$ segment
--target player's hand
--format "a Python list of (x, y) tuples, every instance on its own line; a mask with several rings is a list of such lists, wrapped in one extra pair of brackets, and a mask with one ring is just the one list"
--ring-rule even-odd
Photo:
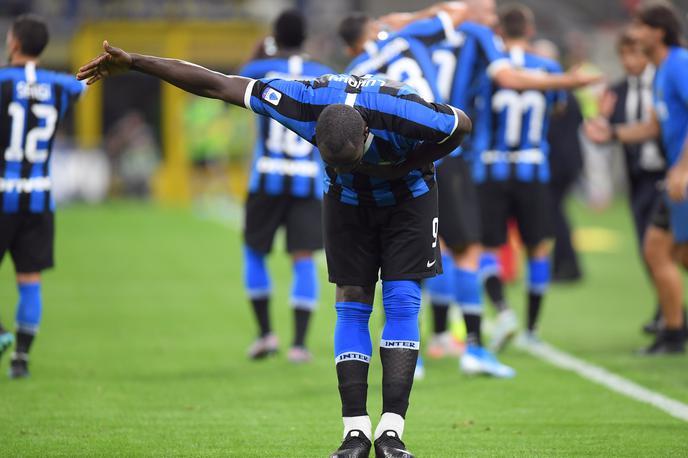
[(591, 72), (584, 70), (581, 66), (577, 66), (570, 69), (567, 73), (571, 80), (574, 88), (578, 88), (590, 85), (596, 83), (603, 81), (603, 75), (590, 73)]
[(128, 71), (132, 65), (132, 59), (131, 55), (119, 48), (110, 46), (107, 40), (103, 42), (104, 52), (80, 68), (76, 76), (80, 80), (87, 80), (87, 85), (90, 85), (104, 78)]
[(666, 184), (667, 192), (671, 200), (676, 201), (681, 201), (688, 198), (688, 167), (675, 166), (668, 170)]
[(585, 135), (594, 143), (602, 144), (610, 142), (612, 138), (612, 127), (605, 117), (598, 117), (585, 121), (583, 128)]
[(616, 94), (612, 91), (607, 89), (603, 93), (598, 100), (598, 114), (604, 118), (609, 119), (612, 115), (617, 102), (617, 98)]

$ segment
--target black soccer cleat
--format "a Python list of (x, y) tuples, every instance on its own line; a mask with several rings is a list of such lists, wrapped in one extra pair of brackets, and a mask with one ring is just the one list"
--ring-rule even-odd
[(10, 363), (9, 377), (12, 379), (20, 379), (29, 377), (30, 374), (28, 368), (28, 358), (24, 355), (19, 355), (15, 353)]
[(681, 331), (670, 333), (666, 331), (660, 332), (653, 343), (648, 347), (640, 351), (640, 355), (651, 356), (662, 355), (681, 354), (685, 353), (685, 349), (686, 339), (682, 330)]
[(415, 458), (413, 454), (406, 450), (405, 444), (400, 439), (395, 431), (391, 430), (387, 430), (374, 442), (376, 458)]
[(350, 430), (339, 448), (335, 452), (330, 455), (330, 458), (368, 458), (370, 453), (372, 444), (362, 431), (358, 430)]

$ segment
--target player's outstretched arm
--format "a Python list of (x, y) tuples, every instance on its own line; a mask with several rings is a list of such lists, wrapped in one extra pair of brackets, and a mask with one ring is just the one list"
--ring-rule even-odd
[(399, 30), (413, 22), (423, 19), (431, 18), (442, 12), (446, 13), (455, 27), (466, 20), (467, 14), (467, 6), (462, 1), (450, 1), (437, 3), (420, 11), (408, 13), (402, 12), (388, 14), (379, 18), (379, 21), (385, 24), (393, 30)]
[(87, 84), (93, 84), (102, 79), (133, 70), (154, 76), (174, 85), (187, 92), (203, 97), (219, 99), (238, 106), (244, 107), (244, 94), (251, 79), (237, 76), (228, 76), (185, 61), (130, 53), (118, 48), (110, 46), (108, 42), (104, 40), (103, 45), (104, 52), (80, 68), (77, 74), (78, 80), (87, 80)]
[(577, 68), (575, 68), (565, 73), (559, 74), (544, 73), (514, 68), (509, 66), (503, 66), (498, 69), (493, 78), (499, 85), (505, 88), (517, 90), (538, 90), (543, 91), (547, 90), (570, 89), (574, 89), (598, 82), (602, 80), (602, 76), (588, 74)]

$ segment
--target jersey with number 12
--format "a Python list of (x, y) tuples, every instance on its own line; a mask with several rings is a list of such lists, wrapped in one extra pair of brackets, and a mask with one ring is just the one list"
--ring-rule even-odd
[(54, 205), (51, 192), (50, 157), (57, 126), (69, 108), (84, 90), (85, 85), (69, 75), (37, 68), (32, 61), (23, 66), (8, 67), (0, 69), (0, 211), (4, 213), (16, 213), (25, 212), (38, 213), (54, 211)]

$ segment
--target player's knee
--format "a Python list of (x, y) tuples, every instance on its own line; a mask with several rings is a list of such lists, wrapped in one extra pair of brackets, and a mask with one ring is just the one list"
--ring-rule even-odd
[(662, 266), (660, 265), (670, 260), (671, 256), (671, 243), (670, 236), (665, 231), (654, 228), (649, 228), (646, 232), (643, 243), (643, 254), (646, 261), (652, 270)]
[(383, 281), (383, 304), (387, 320), (417, 318), (420, 309), (421, 301), (421, 291), (420, 284), (416, 281), (411, 281), (404, 280), (400, 281)]
[(357, 302), (372, 305), (374, 299), (375, 285), (364, 286), (342, 285), (337, 285), (336, 290), (336, 302)]
[(33, 283), (37, 283), (41, 281), (41, 272), (24, 273), (18, 272), (16, 274), (16, 280), (18, 284)]
[(467, 270), (477, 270), (479, 266), (482, 249), (480, 245), (481, 244), (474, 243), (470, 244), (452, 247), (453, 260), (455, 265)]
[(530, 258), (543, 258), (549, 256), (552, 248), (552, 240), (545, 240), (538, 243), (531, 247), (528, 247), (527, 251)]
[(420, 339), (419, 335), (418, 318), (421, 302), (421, 291), (420, 284), (415, 281), (383, 281), (383, 303), (386, 320), (382, 336), (382, 346), (396, 348), (396, 344), (402, 346), (398, 348), (406, 348), (417, 349), (418, 343)]

